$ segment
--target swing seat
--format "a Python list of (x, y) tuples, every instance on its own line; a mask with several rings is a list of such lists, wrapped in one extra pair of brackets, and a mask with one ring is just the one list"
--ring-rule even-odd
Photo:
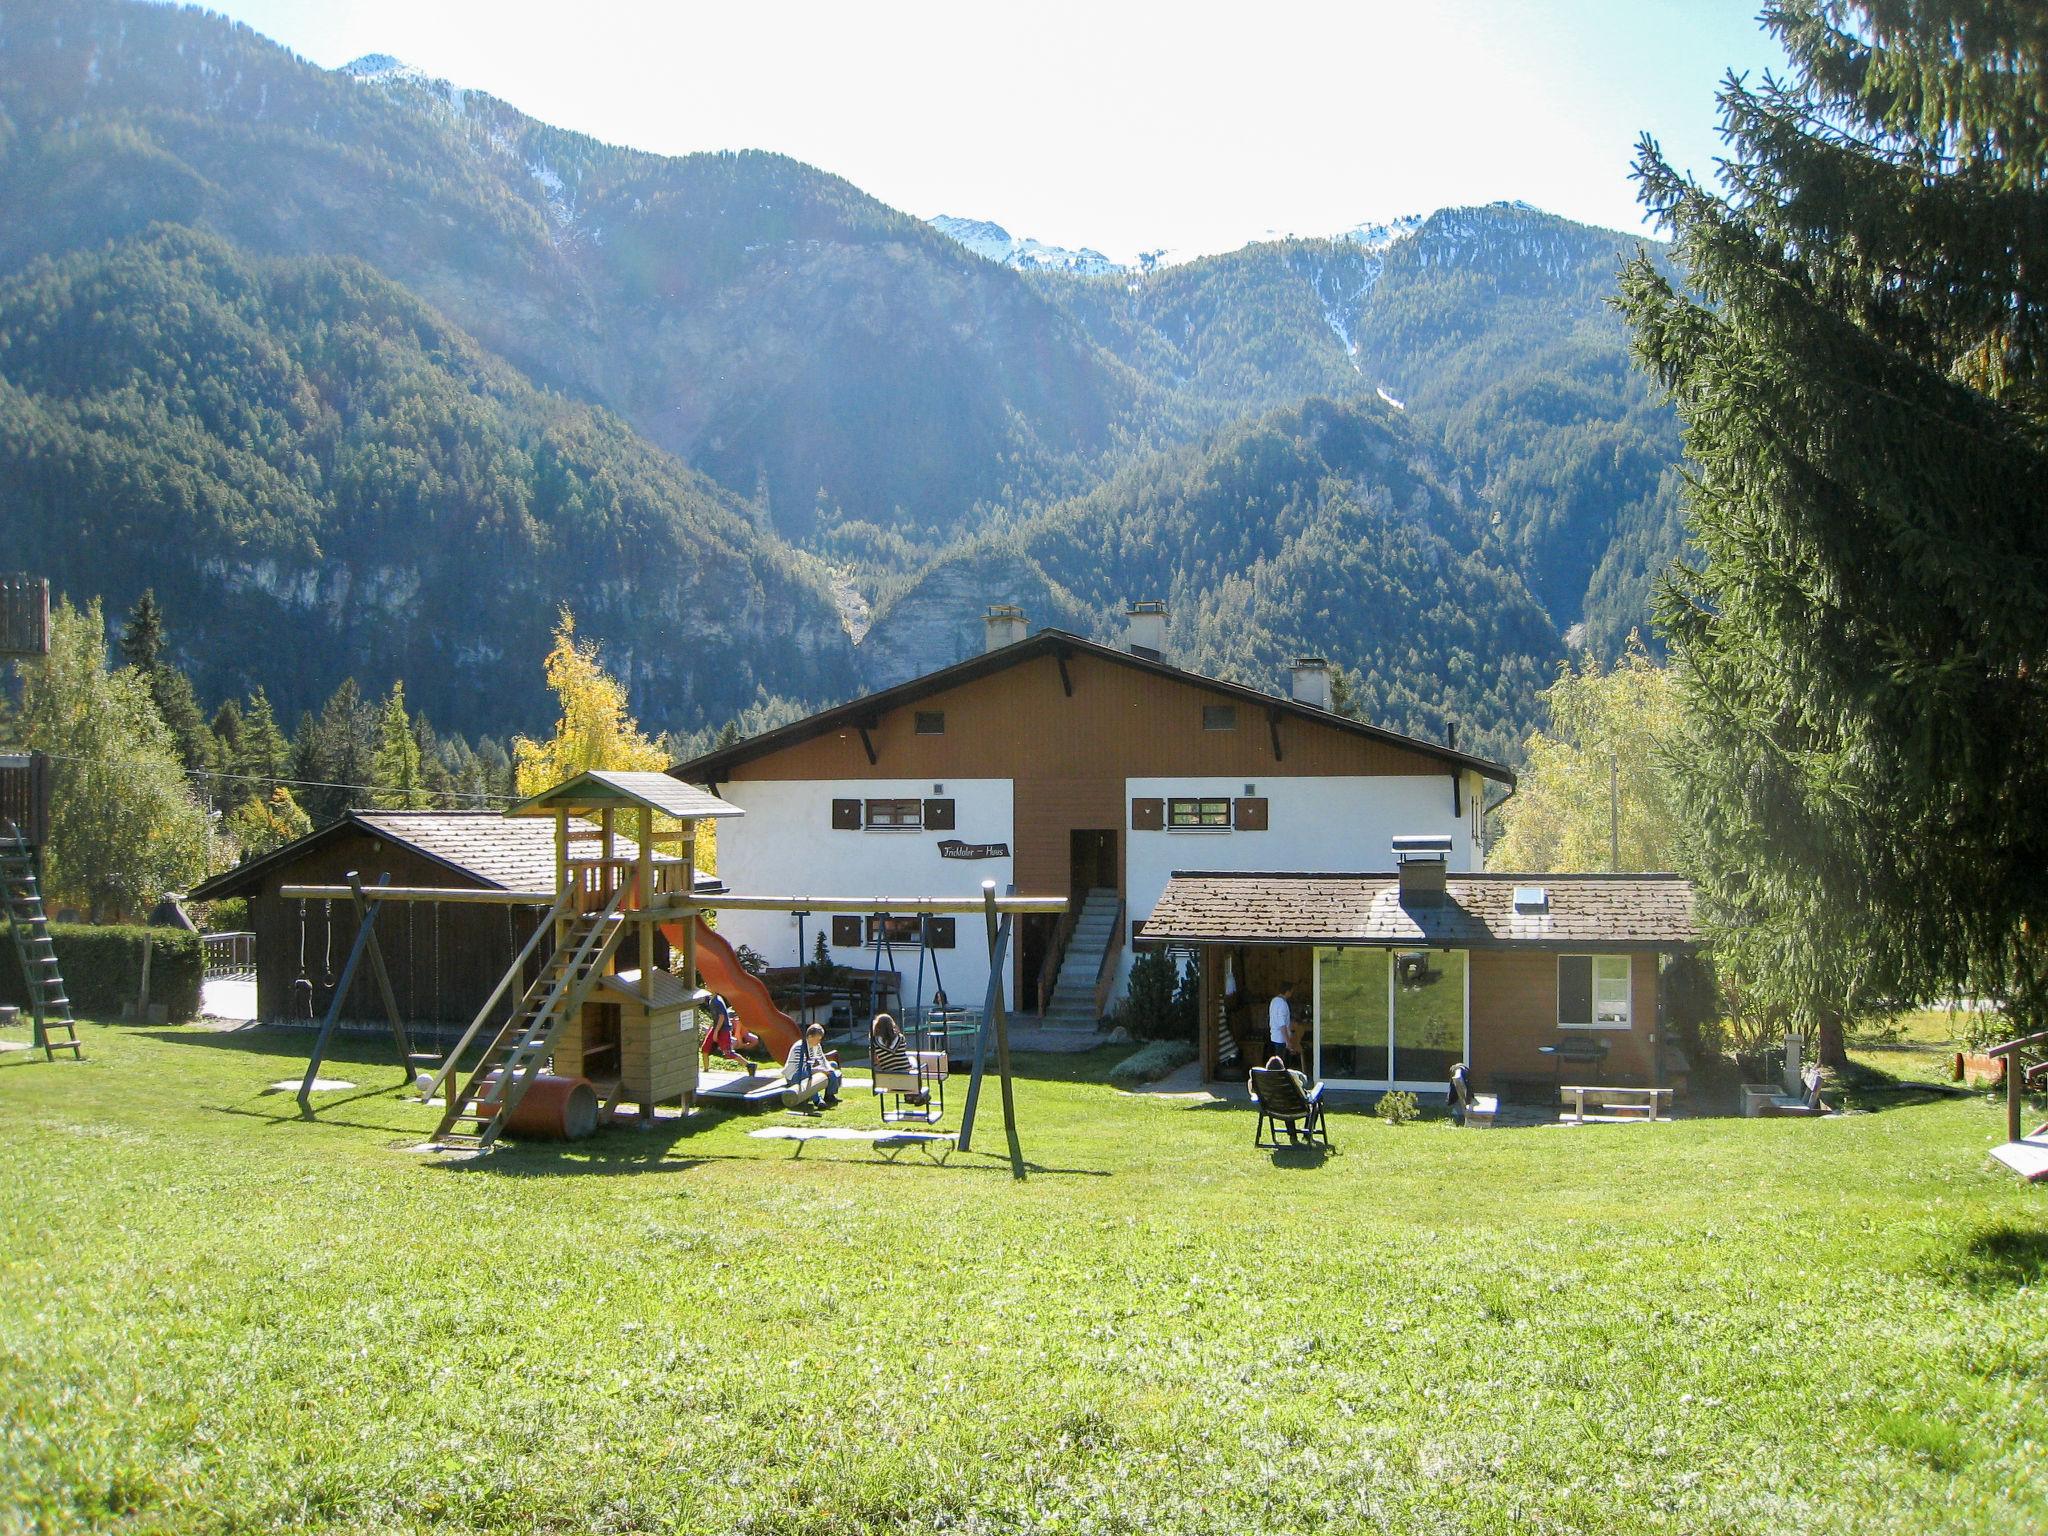
[[(919, 1051), (911, 1054), (915, 1069), (910, 1072), (872, 1072), (871, 1077), (872, 1089), (881, 1103), (881, 1120), (888, 1124), (914, 1122), (935, 1125), (944, 1115), (942, 1082), (949, 1074), (949, 1063), (945, 1052)], [(932, 1093), (937, 1086), (937, 1101), (918, 1106), (910, 1102), (910, 1095)]]

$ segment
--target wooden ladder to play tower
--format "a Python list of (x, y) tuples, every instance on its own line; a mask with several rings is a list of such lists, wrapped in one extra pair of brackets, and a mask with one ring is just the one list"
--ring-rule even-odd
[(82, 1049), (43, 907), (36, 854), (12, 821), (0, 823), (0, 901), (4, 906), (32, 1011), (35, 1041), (52, 1060), (58, 1050), (70, 1050), (76, 1060), (82, 1058)]
[(600, 913), (579, 915), (567, 921), (562, 938), (548, 961), (459, 1091), (452, 1090), (435, 1139), (446, 1144), (485, 1149), (492, 1145), (547, 1058), (550, 1046), (563, 1023), (577, 1012), (603, 974), (604, 967), (625, 929), (619, 911), (628, 894), (625, 881)]

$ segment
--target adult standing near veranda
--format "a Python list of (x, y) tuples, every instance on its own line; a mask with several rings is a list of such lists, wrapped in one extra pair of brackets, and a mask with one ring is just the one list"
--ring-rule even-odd
[(1293, 1019), (1292, 1000), (1296, 985), (1291, 979), (1282, 982), (1270, 1001), (1269, 1008), (1269, 1038), (1273, 1054), (1278, 1055), (1289, 1069), (1300, 1069), (1301, 1060), (1297, 1044), (1297, 1030)]

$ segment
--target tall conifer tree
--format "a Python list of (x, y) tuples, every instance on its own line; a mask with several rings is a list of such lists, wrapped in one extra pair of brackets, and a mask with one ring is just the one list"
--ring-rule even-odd
[(1624, 273), (1623, 300), (1640, 357), (1670, 388), (1686, 426), (1691, 526), (1703, 559), (1668, 581), (1659, 609), (1691, 708), (1690, 735), (1676, 755), (1682, 795), (1698, 827), (1704, 895), (1740, 973), (1787, 1014), (1820, 1030), (1823, 1055), (1841, 1061), (1840, 1023), (1857, 993), (1928, 996), (1965, 988), (2001, 998), (2034, 1029), (2048, 1008), (2048, 507), (2048, 7), (2010, 0), (1780, 0), (1764, 16), (1793, 61), (1789, 79), (1728, 79), (1721, 97), (1728, 156), (1716, 191), (1678, 174), (1645, 139), (1637, 166), (1645, 202), (1672, 233), (1685, 289), (1641, 257)]

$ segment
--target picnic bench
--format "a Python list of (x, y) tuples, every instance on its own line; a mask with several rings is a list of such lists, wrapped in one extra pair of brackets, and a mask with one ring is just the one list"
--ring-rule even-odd
[(1565, 1108), (1559, 1119), (1566, 1124), (1651, 1122), (1671, 1119), (1670, 1107), (1673, 1090), (1668, 1087), (1634, 1087), (1614, 1085), (1560, 1085), (1560, 1103)]

